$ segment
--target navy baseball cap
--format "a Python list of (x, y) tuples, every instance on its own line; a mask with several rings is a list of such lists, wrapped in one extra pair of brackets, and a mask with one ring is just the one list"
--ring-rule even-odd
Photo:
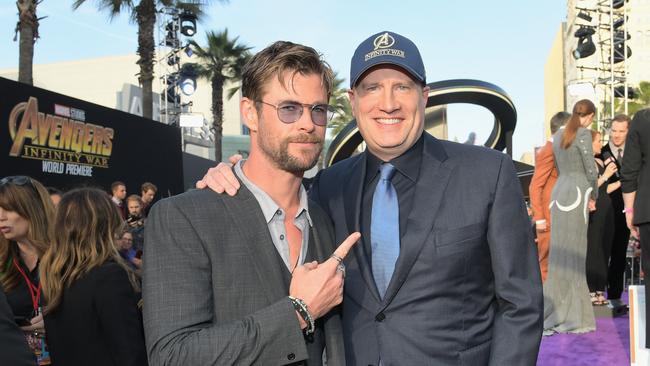
[(416, 80), (426, 85), (426, 79), (425, 70), (421, 56), (417, 47), (411, 40), (396, 33), (388, 31), (384, 31), (371, 36), (362, 42), (357, 48), (351, 60), (350, 77), (350, 87), (353, 88), (357, 83), (362, 74), (374, 66), (382, 64), (389, 64), (397, 66), (403, 69), (407, 72)]

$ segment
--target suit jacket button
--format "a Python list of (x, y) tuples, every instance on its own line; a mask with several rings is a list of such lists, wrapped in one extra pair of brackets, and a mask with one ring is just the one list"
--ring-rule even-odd
[(382, 312), (378, 313), (375, 317), (375, 321), (380, 322), (382, 322), (385, 318), (385, 314)]
[(290, 360), (291, 361), (295, 359), (295, 354), (293, 353), (291, 353), (287, 355), (288, 360)]

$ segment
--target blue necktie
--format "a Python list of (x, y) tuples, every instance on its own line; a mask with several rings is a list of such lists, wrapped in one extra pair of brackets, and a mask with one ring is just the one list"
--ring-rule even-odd
[(372, 272), (381, 298), (383, 298), (393, 273), (400, 249), (399, 226), (399, 207), (397, 194), (391, 180), (396, 168), (388, 163), (383, 163), (380, 168), (380, 178), (375, 189), (372, 206), (371, 223)]

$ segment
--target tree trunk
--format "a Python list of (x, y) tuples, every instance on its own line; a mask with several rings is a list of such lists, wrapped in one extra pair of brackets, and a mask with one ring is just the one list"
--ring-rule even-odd
[(225, 79), (223, 75), (214, 75), (211, 81), (212, 93), (213, 128), (215, 148), (215, 162), (222, 162), (222, 148), (223, 126), (223, 85)]
[(19, 11), (19, 19), (16, 30), (20, 33), (19, 44), (19, 64), (18, 81), (26, 84), (33, 85), (33, 61), (34, 45), (35, 41), (38, 36), (38, 20), (36, 14), (36, 0), (17, 0), (16, 4)]
[(156, 12), (154, 0), (141, 0), (135, 9), (138, 26), (138, 47), (137, 52), (140, 57), (137, 62), (140, 67), (139, 82), (142, 89), (142, 95), (143, 117), (151, 120), (153, 113), (153, 99), (152, 84), (154, 76), (153, 65), (154, 65), (155, 49), (154, 30), (156, 18)]

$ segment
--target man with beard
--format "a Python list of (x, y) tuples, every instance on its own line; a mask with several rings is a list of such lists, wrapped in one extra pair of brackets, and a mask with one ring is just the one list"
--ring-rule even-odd
[(151, 210), (146, 229), (145, 250), (143, 282), (144, 324), (150, 364), (207, 365), (256, 364), (263, 365), (296, 364), (321, 365), (325, 358), (328, 365), (344, 365), (344, 356), (339, 304), (342, 300), (345, 266), (341, 263), (359, 236), (358, 232), (350, 235), (338, 248), (334, 247), (334, 233), (329, 219), (319, 207), (310, 202), (301, 183), (304, 171), (314, 166), (321, 151), (329, 114), (328, 100), (332, 90), (332, 71), (314, 49), (288, 42), (276, 42), (255, 55), (243, 68), (240, 112), (250, 131), (251, 145), (249, 158), (236, 166), (235, 171), (241, 188), (236, 196), (219, 195), (209, 190), (192, 191), (158, 202)]
[[(438, 140), (424, 131), (425, 108), (428, 96), (423, 62), (414, 43), (401, 35), (385, 31), (373, 35), (360, 44), (352, 57), (349, 95), (353, 114), (368, 149), (319, 172), (311, 186), (310, 196), (320, 203), (333, 221), (337, 238), (344, 238), (350, 231), (361, 231), (362, 238), (346, 262), (348, 266), (342, 316), (347, 364), (363, 366), (422, 365), (532, 365), (536, 362), (542, 330), (543, 296), (537, 257), (521, 190), (512, 162), (507, 155), (485, 148)], [(221, 164), (196, 185), (231, 194), (238, 186), (229, 184), (227, 166)]]

